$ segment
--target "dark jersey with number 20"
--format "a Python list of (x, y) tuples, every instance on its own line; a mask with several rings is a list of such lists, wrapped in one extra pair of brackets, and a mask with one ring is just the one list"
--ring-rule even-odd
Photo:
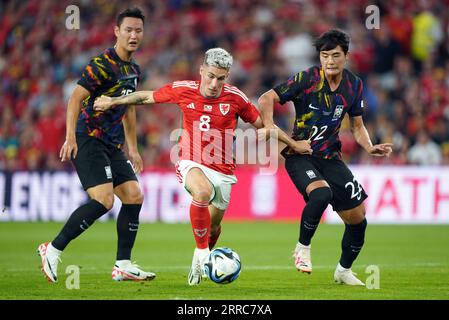
[(104, 95), (115, 97), (128, 94), (132, 92), (136, 91), (138, 83), (140, 79), (140, 71), (139, 67), (133, 60), (129, 62), (121, 60), (117, 54), (114, 48), (109, 48), (98, 56), (93, 58), (85, 68), (81, 78), (78, 83), (90, 92), (90, 96), (83, 101), (83, 106), (78, 119), (76, 133), (86, 135), (98, 138), (107, 144), (120, 148), (124, 143), (124, 132), (122, 122), (123, 118), (128, 106), (123, 105), (112, 108), (104, 112), (94, 110), (93, 105), (95, 98)]
[(339, 131), (343, 118), (347, 112), (351, 117), (359, 116), (363, 114), (363, 102), (362, 98), (363, 84), (361, 79), (349, 71), (344, 69), (341, 82), (339, 86), (335, 91), (331, 91), (330, 87), (324, 75), (324, 71), (319, 66), (314, 66), (306, 70), (298, 73), (293, 76), (286, 82), (279, 85), (274, 88), (280, 99), (280, 103), (283, 104), (288, 101), (292, 101), (295, 107), (296, 115), (293, 133), (294, 140), (302, 140), (311, 138), (311, 146), (313, 150), (313, 155), (326, 159), (341, 159), (341, 143), (339, 139)]

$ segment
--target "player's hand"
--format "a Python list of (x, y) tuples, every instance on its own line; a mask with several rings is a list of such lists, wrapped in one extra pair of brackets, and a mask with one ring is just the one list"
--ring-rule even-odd
[(274, 129), (264, 128), (259, 128), (261, 129), (257, 129), (257, 137), (258, 141), (264, 141), (269, 140), (272, 133), (271, 130), (276, 130), (273, 128)]
[(143, 168), (143, 161), (138, 151), (130, 151), (128, 152), (129, 158), (133, 166), (134, 170), (136, 174), (142, 172)]
[(99, 111), (105, 111), (111, 108), (112, 106), (112, 98), (108, 96), (103, 95), (101, 96), (96, 98), (93, 106), (94, 110)]
[(72, 159), (76, 158), (77, 152), (78, 150), (76, 140), (75, 138), (68, 138), (64, 143), (60, 151), (59, 157), (60, 157), (62, 162), (71, 160)]
[(393, 145), (392, 143), (382, 143), (384, 144), (379, 144), (372, 146), (370, 150), (368, 150), (368, 153), (373, 156), (383, 157), (384, 156), (388, 157), (391, 154)]
[(297, 140), (299, 141), (294, 141), (290, 147), (293, 151), (299, 154), (307, 154), (311, 155), (313, 151), (310, 145), (311, 141), (309, 140)]

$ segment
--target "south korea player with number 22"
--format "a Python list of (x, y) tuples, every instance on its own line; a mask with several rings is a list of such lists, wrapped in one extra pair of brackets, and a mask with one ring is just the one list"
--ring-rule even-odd
[(294, 251), (295, 265), (298, 271), (312, 273), (311, 250), (311, 241), (326, 208), (330, 203), (346, 225), (341, 243), (342, 253), (334, 275), (334, 280), (338, 283), (350, 285), (365, 285), (351, 272), (351, 266), (361, 250), (364, 243), (367, 223), (363, 201), (367, 198), (366, 192), (341, 159), (341, 143), (339, 139), (339, 130), (344, 116), (348, 113), (352, 132), (356, 141), (372, 156), (388, 156), (392, 150), (392, 144), (388, 143), (373, 145), (365, 128), (362, 117), (364, 109), (363, 100), (363, 84), (361, 79), (345, 68), (348, 57), (349, 35), (337, 29), (331, 29), (316, 39), (315, 46), (319, 54), (321, 66), (315, 66), (294, 75), (285, 82), (266, 92), (258, 99), (265, 128), (273, 127), (273, 105), (278, 102), (284, 105), (288, 100), (294, 103), (296, 114), (293, 132), (293, 140), (309, 139), (313, 151), (311, 155), (294, 154), (287, 146), (281, 153), (285, 159), (285, 167), (292, 181), (306, 201), (301, 220), (299, 240)]

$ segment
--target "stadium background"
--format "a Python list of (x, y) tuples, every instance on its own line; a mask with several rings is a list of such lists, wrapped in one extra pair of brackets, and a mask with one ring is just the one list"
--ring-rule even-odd
[[(344, 160), (348, 162), (370, 194), (368, 202), (368, 216), (372, 222), (449, 223), (449, 64), (449, 1), (374, 1), (380, 10), (380, 29), (367, 29), (366, 24), (369, 14), (365, 10), (372, 2), (361, 0), (341, 1), (134, 1), (146, 14), (144, 42), (134, 57), (143, 69), (144, 80), (139, 88), (153, 89), (174, 80), (198, 78), (198, 67), (206, 49), (217, 46), (225, 47), (234, 55), (235, 61), (229, 82), (238, 86), (255, 102), (262, 93), (296, 72), (317, 63), (317, 55), (311, 44), (313, 38), (334, 25), (348, 31), (351, 36), (349, 68), (364, 79), (366, 112), (364, 120), (374, 143), (394, 142), (394, 152), (390, 158), (370, 158), (354, 141), (346, 122), (341, 131)], [(5, 208), (0, 220), (62, 220), (86, 198), (69, 163), (60, 163), (58, 154), (65, 137), (65, 112), (68, 99), (83, 67), (91, 58), (114, 43), (113, 27), (116, 15), (124, 6), (120, 1), (80, 1), (80, 30), (68, 30), (65, 26), (69, 1), (32, 1), (0, 1), (0, 102), (1, 117), (0, 136), (0, 202)], [(142, 215), (143, 221), (187, 221), (188, 200), (180, 186), (175, 181), (170, 152), (175, 142), (170, 140), (170, 134), (180, 125), (180, 111), (170, 104), (138, 108), (138, 144), (146, 167), (142, 178), (147, 200)], [(240, 182), (234, 189), (228, 219), (298, 219), (303, 203), (283, 170), (283, 158), (279, 157), (280, 170), (276, 176), (260, 176), (257, 165), (240, 165), (237, 172)], [(274, 107), (276, 122), (289, 133), (293, 123), (293, 105), (278, 106)], [(106, 219), (117, 213), (118, 200), (114, 209)]]
[[(449, 241), (449, 76), (449, 1), (368, 1), (362, 0), (322, 1), (166, 1), (160, 0), (124, 2), (118, 1), (14, 1), (0, 0), (0, 207), (0, 271), (0, 299), (223, 299), (448, 299)], [(369, 158), (355, 143), (346, 123), (341, 130), (344, 157), (370, 195), (366, 203), (369, 225), (366, 244), (353, 269), (368, 284), (366, 269), (374, 264), (380, 271), (380, 291), (332, 285), (332, 275), (339, 255), (342, 226), (330, 224), (338, 221), (338, 215), (328, 210), (313, 242), (314, 275), (308, 277), (296, 272), (290, 257), (296, 241), (302, 201), (287, 176), (280, 157), (280, 169), (276, 175), (261, 175), (257, 165), (240, 165), (236, 174), (240, 182), (233, 189), (231, 205), (226, 215), (219, 244), (237, 249), (243, 261), (242, 275), (231, 285), (218, 287), (210, 281), (192, 289), (185, 283), (194, 244), (187, 214), (189, 199), (176, 181), (169, 154), (174, 142), (169, 139), (170, 133), (179, 126), (179, 112), (175, 106), (159, 105), (138, 108), (138, 141), (146, 169), (139, 179), (145, 191), (145, 201), (141, 216), (142, 222), (133, 255), (143, 267), (157, 273), (159, 278), (148, 283), (114, 283), (109, 279), (116, 246), (115, 224), (112, 220), (119, 206), (118, 200), (112, 212), (70, 245), (59, 268), (60, 283), (48, 285), (42, 277), (38, 258), (33, 253), (39, 243), (52, 239), (69, 215), (86, 197), (70, 164), (61, 163), (57, 157), (65, 135), (65, 111), (69, 95), (89, 59), (114, 43), (113, 28), (117, 12), (131, 4), (141, 6), (146, 16), (144, 42), (135, 57), (144, 72), (144, 80), (140, 88), (153, 89), (173, 80), (195, 79), (205, 49), (216, 46), (227, 48), (235, 57), (230, 82), (238, 86), (254, 101), (263, 92), (299, 70), (316, 63), (316, 54), (311, 46), (312, 38), (329, 28), (337, 26), (349, 32), (352, 38), (349, 69), (363, 77), (365, 85), (366, 125), (374, 142), (394, 142), (394, 154), (388, 159)], [(80, 30), (66, 30), (66, 6), (76, 4), (80, 10)], [(275, 108), (276, 122), (288, 131), (293, 122), (292, 105)], [(376, 4), (380, 10), (380, 30), (366, 29), (366, 6)], [(68, 267), (81, 268), (80, 290), (70, 290)]]

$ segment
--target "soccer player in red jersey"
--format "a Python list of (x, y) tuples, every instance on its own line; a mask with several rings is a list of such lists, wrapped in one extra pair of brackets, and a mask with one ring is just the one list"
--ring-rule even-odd
[[(192, 197), (190, 209), (190, 219), (196, 244), (188, 280), (189, 285), (197, 285), (201, 282), (203, 265), (213, 247), (217, 241), (221, 231), (220, 224), (230, 199), (231, 187), (238, 181), (232, 172), (235, 168), (232, 145), (238, 116), (260, 130), (263, 126), (258, 110), (246, 96), (237, 88), (226, 83), (233, 60), (232, 56), (222, 48), (214, 48), (208, 50), (205, 55), (204, 61), (200, 68), (201, 81), (176, 81), (166, 85), (155, 91), (138, 91), (125, 96), (114, 98), (103, 96), (97, 99), (94, 104), (96, 110), (106, 110), (115, 105), (133, 104), (174, 103), (180, 107), (183, 116), (182, 133), (178, 143), (180, 148), (180, 157), (176, 165), (176, 174), (182, 184)], [(305, 140), (295, 141), (280, 131), (278, 139), (290, 146), (295, 152), (307, 154), (311, 153), (310, 144)]]

